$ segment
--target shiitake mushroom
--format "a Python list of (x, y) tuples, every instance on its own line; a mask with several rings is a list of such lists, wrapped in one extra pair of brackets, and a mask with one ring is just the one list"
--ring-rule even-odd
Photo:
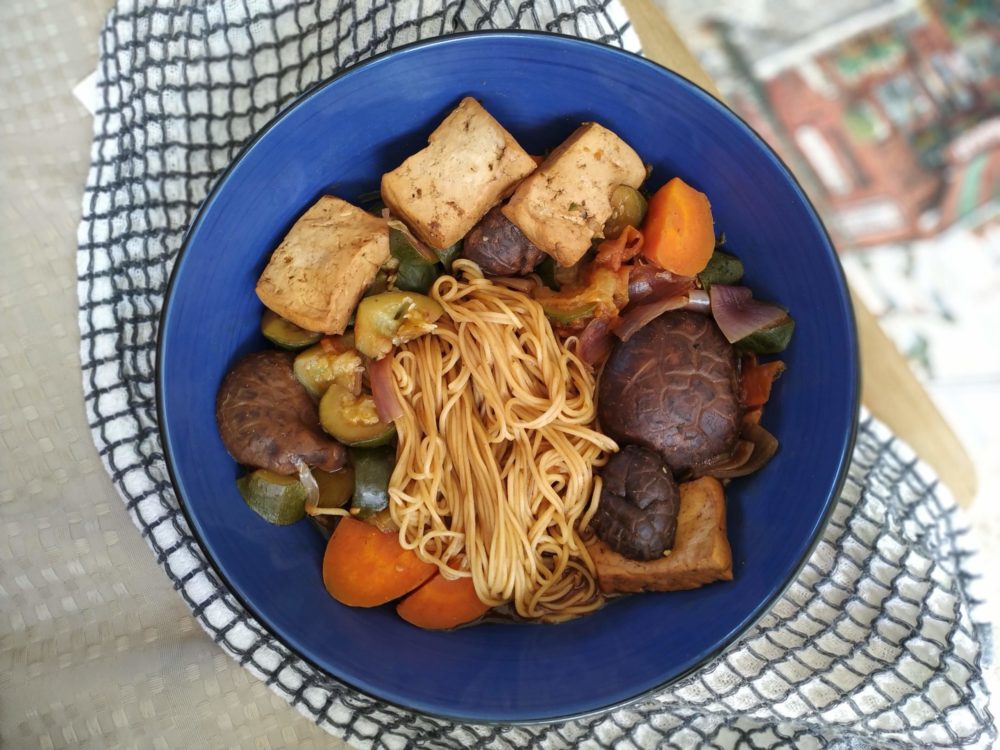
[(635, 445), (629, 445), (611, 457), (601, 473), (603, 483), (598, 509), (590, 523), (600, 539), (617, 552), (630, 559), (643, 561), (656, 559), (673, 546), (679, 509), (679, 491), (676, 483), (660, 456), (653, 452)]
[(524, 275), (530, 273), (544, 257), (543, 251), (534, 245), (500, 210), (500, 206), (496, 206), (488, 212), (468, 234), (463, 242), (462, 257), (476, 262), (485, 274), (496, 276)]
[(699, 468), (719, 457), (731, 455), (739, 435), (742, 412), (739, 395), (737, 355), (710, 316), (684, 311), (665, 313), (644, 326), (626, 342), (617, 342), (606, 363), (598, 387), (598, 412), (602, 430), (621, 444), (636, 444), (657, 452), (678, 479), (698, 472)]
[(246, 354), (226, 375), (217, 394), (216, 416), (221, 438), (227, 450), (237, 462), (286, 475), (297, 473), (302, 464), (328, 471), (339, 469), (346, 463), (347, 453), (344, 446), (327, 436), (320, 427), (316, 405), (306, 390), (294, 376), (291, 353), (275, 350)]

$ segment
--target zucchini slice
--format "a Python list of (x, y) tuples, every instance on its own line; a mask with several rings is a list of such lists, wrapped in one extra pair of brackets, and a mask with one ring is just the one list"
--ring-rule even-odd
[(383, 445), (392, 439), (396, 432), (394, 424), (383, 422), (379, 419), (373, 396), (364, 393), (356, 395), (338, 383), (331, 383), (319, 403), (319, 414), (320, 424), (326, 432), (343, 444), (354, 447), (373, 447)]
[(250, 508), (268, 522), (277, 525), (286, 525), (298, 522), (305, 514), (306, 490), (297, 477), (283, 475), (264, 469), (258, 469), (236, 480), (237, 486), (244, 500)]
[(316, 343), (322, 337), (321, 333), (309, 331), (294, 324), (278, 315), (266, 307), (261, 319), (261, 332), (264, 337), (279, 347), (291, 350), (302, 349)]

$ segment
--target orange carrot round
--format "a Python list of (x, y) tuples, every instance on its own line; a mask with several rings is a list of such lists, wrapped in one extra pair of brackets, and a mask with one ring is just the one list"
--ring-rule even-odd
[(489, 606), (480, 601), (471, 578), (447, 579), (439, 573), (397, 604), (397, 613), (405, 620), (416, 626), (427, 629), (447, 629), (476, 620), (488, 610)]
[(693, 276), (706, 268), (715, 246), (714, 223), (709, 202), (706, 195), (688, 185), (676, 176), (658, 190), (649, 201), (649, 207), (642, 229), (644, 240), (642, 254), (663, 269), (682, 276)]
[(396, 532), (386, 533), (366, 522), (345, 516), (339, 522), (327, 545), (323, 561), (323, 579), (328, 592), (343, 604), (360, 607), (375, 607), (402, 596), (430, 578), (437, 569), (435, 565), (421, 561), (413, 551), (402, 549)]

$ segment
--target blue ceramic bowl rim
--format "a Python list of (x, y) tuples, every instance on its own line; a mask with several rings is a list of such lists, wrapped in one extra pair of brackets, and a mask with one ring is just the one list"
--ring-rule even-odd
[[(638, 54), (597, 41), (553, 32), (533, 30), (481, 30), (455, 33), (410, 43), (378, 54), (345, 68), (304, 91), (248, 140), (221, 174), (195, 214), (176, 256), (165, 293), (157, 330), (155, 391), (157, 403), (158, 430), (170, 479), (191, 533), (220, 581), (247, 612), (267, 627), (268, 632), (289, 652), (322, 674), (328, 674), (342, 684), (366, 696), (399, 708), (450, 721), (488, 725), (539, 725), (590, 717), (630, 705), (650, 697), (699, 670), (728, 649), (763, 617), (798, 577), (821, 540), (847, 478), (859, 424), (860, 394), (860, 365), (856, 322), (844, 272), (826, 227), (798, 180), (775, 150), (741, 117), (720, 100), (685, 76)], [(836, 476), (822, 512), (811, 529), (811, 539), (802, 556), (782, 581), (730, 631), (729, 636), (707, 651), (686, 670), (630, 697), (588, 710), (529, 720), (484, 718), (426, 710), (407, 703), (405, 699), (376, 695), (329, 671), (287, 643), (268, 621), (233, 585), (209, 552), (210, 548), (180, 491), (169, 437), (166, 433), (162, 393), (164, 388), (162, 360), (166, 344), (165, 325), (169, 315), (180, 263), (208, 210), (226, 186), (237, 165), (267, 133), (311, 97), (318, 95), (341, 79), (352, 75), (389, 57), (400, 57), (443, 45), (459, 44), (483, 37), (517, 39), (533, 38), (557, 45), (578, 46), (598, 53), (626, 59), (629, 63), (645, 66), (655, 73), (673, 78), (692, 95), (704, 100), (723, 117), (744, 129), (787, 180), (808, 212), (817, 231), (834, 255), (835, 281), (841, 293), (842, 312), (846, 318), (849, 356), (846, 364), (853, 377), (849, 385), (853, 414), (850, 426), (842, 441)]]

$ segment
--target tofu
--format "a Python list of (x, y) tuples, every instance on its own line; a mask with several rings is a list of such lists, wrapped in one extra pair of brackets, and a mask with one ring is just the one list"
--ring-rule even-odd
[(510, 194), (519, 182), (536, 168), (536, 162), (493, 117), (473, 98), (467, 96), (429, 136), (427, 147), (405, 160), (399, 167), (383, 175), (381, 182), (382, 199), (391, 210), (402, 219), (421, 240), (437, 249), (449, 247), (464, 237), (493, 206)]
[(519, 185), (502, 211), (535, 245), (551, 256), (562, 266), (572, 266), (586, 253), (595, 237), (602, 235), (604, 224), (613, 212), (609, 197), (616, 186), (624, 184), (637, 189), (646, 177), (645, 166), (636, 152), (613, 132), (596, 123), (584, 123), (565, 141), (556, 148), (536, 171)]
[(733, 580), (731, 550), (726, 533), (726, 514), (723, 488), (719, 481), (709, 476), (680, 485), (680, 502), (674, 548), (666, 557), (650, 561), (634, 561), (624, 557), (596, 539), (587, 546), (595, 564), (600, 588), (604, 593), (618, 593), (648, 591), (670, 591), (696, 588), (711, 582)]
[(272, 255), (256, 285), (256, 293), (265, 306), (284, 318), (307, 330), (332, 334), (343, 333), (358, 302), (380, 268), (389, 258), (389, 229), (386, 221), (334, 196), (323, 196), (299, 218)]

